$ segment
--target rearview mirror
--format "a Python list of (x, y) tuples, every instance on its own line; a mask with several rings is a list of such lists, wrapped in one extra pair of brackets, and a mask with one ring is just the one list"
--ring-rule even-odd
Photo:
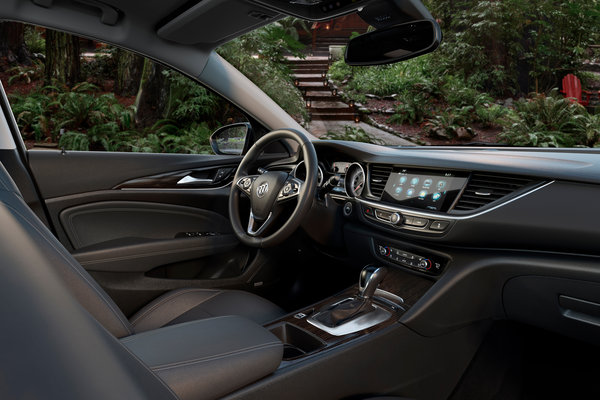
[(437, 22), (433, 20), (421, 20), (392, 26), (376, 30), (359, 36), (351, 40), (346, 47), (345, 62), (349, 65), (357, 66), (376, 65), (392, 63), (408, 59), (434, 51), (441, 44), (442, 35), (441, 30)]
[(247, 150), (252, 131), (250, 123), (244, 122), (224, 126), (216, 130), (210, 137), (210, 144), (214, 153), (218, 155), (242, 155)]

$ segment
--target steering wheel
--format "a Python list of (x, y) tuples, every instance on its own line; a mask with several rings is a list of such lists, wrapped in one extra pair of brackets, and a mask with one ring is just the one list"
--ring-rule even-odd
[[(290, 129), (274, 130), (264, 136), (255, 143), (241, 161), (234, 178), (229, 197), (229, 213), (234, 233), (244, 244), (255, 247), (269, 247), (277, 245), (289, 237), (299, 226), (303, 218), (311, 208), (317, 185), (318, 162), (316, 152), (312, 143), (303, 133)], [(266, 147), (276, 141), (283, 139), (291, 139), (298, 143), (303, 156), (306, 168), (306, 179), (303, 181), (286, 172), (280, 171), (268, 171), (255, 175), (251, 175), (250, 171)], [(285, 202), (296, 199), (297, 203), (292, 213), (279, 229), (265, 236), (267, 230), (282, 212)], [(240, 199), (239, 192), (250, 198), (250, 214), (247, 229), (243, 226), (240, 216)]]

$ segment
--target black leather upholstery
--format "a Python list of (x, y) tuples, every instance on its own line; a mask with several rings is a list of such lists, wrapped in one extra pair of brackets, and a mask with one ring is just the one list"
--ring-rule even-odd
[(272, 303), (262, 298), (247, 292), (230, 290), (219, 290), (190, 288), (171, 291), (153, 301), (136, 313), (130, 320), (136, 333), (176, 324), (218, 316), (229, 315), (236, 315), (245, 317), (259, 324), (263, 324), (284, 315), (284, 311)]
[(0, 371), (0, 396), (4, 399), (51, 399), (72, 400), (84, 398), (90, 400), (119, 399), (177, 399), (171, 390), (97, 322), (100, 321), (115, 334), (125, 335), (132, 331), (129, 323), (91, 279), (70, 257), (24, 202), (0, 163), (0, 289), (0, 312), (2, 345)]
[(134, 333), (131, 325), (127, 319), (112, 300), (87, 272), (79, 264), (29, 208), (24, 202), (20, 195), (16, 186), (4, 168), (0, 164), (0, 188), (3, 192), (2, 202), (20, 221), (24, 229), (28, 230), (31, 236), (35, 241), (39, 250), (57, 275), (61, 277), (70, 291), (84, 308), (109, 331), (118, 338)]
[(250, 293), (234, 291), (221, 291), (205, 289), (185, 289), (169, 292), (152, 302), (137, 313), (132, 320), (135, 329), (113, 301), (95, 281), (61, 244), (24, 202), (16, 186), (4, 168), (0, 163), (0, 192), (3, 193), (2, 201), (22, 222), (31, 234), (45, 258), (65, 283), (70, 292), (87, 311), (110, 332), (119, 339), (137, 332), (153, 329), (172, 324), (221, 315), (243, 315), (261, 324), (284, 314), (282, 310), (268, 301)]
[(120, 340), (125, 345), (171, 387), (182, 400), (203, 399), (214, 399), (222, 396), (257, 380), (275, 371), (281, 362), (283, 354), (283, 343), (269, 331), (249, 320), (236, 316), (224, 316), (170, 326), (134, 335)]

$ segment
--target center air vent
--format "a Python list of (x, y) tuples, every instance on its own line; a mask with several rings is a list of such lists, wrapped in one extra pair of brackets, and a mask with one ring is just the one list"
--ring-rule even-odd
[(392, 165), (371, 164), (369, 170), (369, 182), (371, 194), (377, 198), (381, 198), (383, 192), (390, 174), (392, 171)]
[(466, 187), (459, 199), (453, 210), (460, 211), (469, 211), (478, 209), (528, 186), (536, 182), (530, 178), (507, 175), (499, 175), (483, 173), (473, 173), (470, 178)]

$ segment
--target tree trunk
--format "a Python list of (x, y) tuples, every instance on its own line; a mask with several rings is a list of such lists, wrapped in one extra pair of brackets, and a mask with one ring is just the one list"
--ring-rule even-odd
[(25, 44), (24, 35), (24, 30), (25, 26), (23, 24), (14, 22), (0, 22), (0, 57), (5, 58), (8, 63), (12, 64), (17, 63), (31, 65), (31, 55)]
[(115, 81), (115, 94), (122, 96), (132, 96), (136, 95), (140, 86), (140, 81), (144, 65), (144, 58), (130, 51), (118, 49), (116, 53), (117, 63), (117, 75)]
[(136, 105), (136, 125), (140, 127), (145, 127), (153, 125), (158, 120), (163, 118), (169, 95), (169, 82), (162, 73), (166, 68), (147, 59), (144, 59), (143, 70), (135, 105)]
[(72, 87), (80, 81), (80, 53), (79, 38), (66, 33), (59, 32), (51, 30), (46, 30), (45, 85), (65, 85)]

